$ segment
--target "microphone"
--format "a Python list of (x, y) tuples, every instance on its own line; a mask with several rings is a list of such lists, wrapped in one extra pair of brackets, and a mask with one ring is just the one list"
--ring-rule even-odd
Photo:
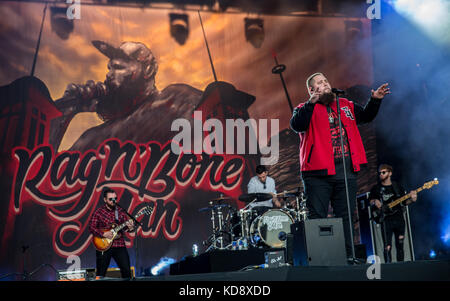
[(79, 104), (79, 100), (81, 99), (85, 101), (99, 98), (106, 97), (110, 92), (107, 85), (101, 82), (99, 82), (91, 86), (85, 85), (77, 85), (73, 84), (76, 90), (78, 91), (76, 95), (72, 95), (67, 91), (65, 91), (63, 97), (59, 99), (55, 100), (56, 106), (57, 104), (58, 109), (63, 110), (72, 108), (76, 108)]
[(333, 91), (331, 92), (338, 95), (340, 94), (342, 95), (346, 93), (344, 92), (346, 91), (335, 88), (330, 89)]

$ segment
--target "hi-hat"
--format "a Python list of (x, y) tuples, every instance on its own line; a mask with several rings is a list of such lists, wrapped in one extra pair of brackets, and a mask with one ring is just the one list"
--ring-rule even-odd
[(283, 192), (276, 194), (278, 197), (297, 197), (301, 195), (301, 193), (296, 191), (294, 192)]
[(221, 208), (228, 207), (230, 206), (226, 204), (222, 204), (220, 205), (216, 205), (208, 207), (201, 208), (197, 211), (201, 212), (215, 210)]

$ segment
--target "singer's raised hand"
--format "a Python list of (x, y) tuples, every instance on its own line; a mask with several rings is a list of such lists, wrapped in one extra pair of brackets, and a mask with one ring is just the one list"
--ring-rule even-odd
[(375, 92), (372, 88), (371, 93), (372, 98), (383, 99), (385, 95), (390, 94), (390, 88), (388, 87), (388, 83), (384, 83), (386, 84), (381, 85)]
[(316, 90), (314, 90), (310, 97), (309, 101), (312, 103), (316, 103), (318, 100), (320, 96), (320, 93)]

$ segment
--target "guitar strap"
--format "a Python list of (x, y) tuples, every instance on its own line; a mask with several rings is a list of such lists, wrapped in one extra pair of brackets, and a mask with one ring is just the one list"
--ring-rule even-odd
[(116, 205), (115, 212), (115, 219), (116, 223), (119, 223), (119, 215), (117, 206)]

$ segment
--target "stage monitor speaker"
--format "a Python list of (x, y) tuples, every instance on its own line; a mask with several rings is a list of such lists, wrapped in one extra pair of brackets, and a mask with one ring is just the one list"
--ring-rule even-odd
[[(203, 273), (211, 273), (220, 272), (237, 271), (248, 266), (259, 265), (265, 263), (265, 249), (251, 248), (247, 250), (213, 250), (194, 257), (188, 256), (180, 261), (170, 265), (170, 275), (196, 274)], [(274, 251), (280, 249), (273, 249)]]
[(332, 266), (347, 265), (347, 259), (345, 247), (345, 242), (342, 219), (340, 218), (329, 218), (325, 219), (311, 219), (292, 224), (291, 227), (291, 232), (293, 236), (292, 241), (292, 260), (294, 266)]

